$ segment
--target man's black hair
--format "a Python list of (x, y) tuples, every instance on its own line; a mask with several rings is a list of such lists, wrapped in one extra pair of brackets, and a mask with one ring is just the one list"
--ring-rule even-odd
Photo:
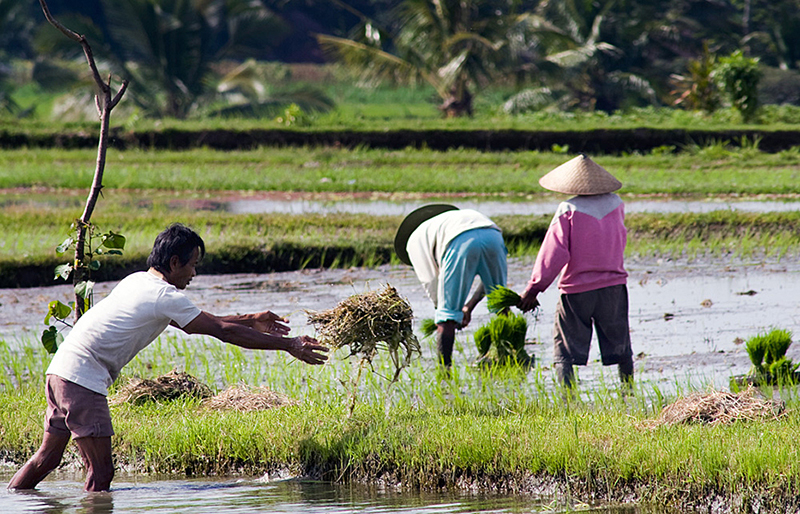
[(159, 234), (156, 238), (152, 249), (147, 261), (147, 266), (155, 269), (162, 273), (170, 273), (170, 260), (174, 254), (178, 257), (182, 266), (188, 263), (192, 256), (195, 248), (199, 248), (201, 259), (205, 254), (205, 247), (202, 238), (195, 232), (191, 229), (180, 223), (175, 223), (170, 226)]

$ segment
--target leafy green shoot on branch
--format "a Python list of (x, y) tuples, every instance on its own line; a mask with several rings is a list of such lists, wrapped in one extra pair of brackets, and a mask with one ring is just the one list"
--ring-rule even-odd
[[(93, 291), (95, 282), (90, 280), (91, 272), (96, 271), (102, 266), (99, 257), (106, 255), (122, 255), (126, 241), (124, 236), (115, 232), (97, 233), (97, 227), (89, 223), (86, 227), (87, 236), (85, 245), (83, 260), (79, 261), (69, 262), (56, 266), (54, 278), (66, 280), (77, 270), (84, 278), (74, 283), (75, 298), (83, 303), (82, 313), (89, 309), (93, 303)], [(51, 319), (66, 326), (72, 326), (67, 321), (75, 306), (75, 301), (65, 304), (55, 299), (48, 304), (48, 310), (44, 322), (48, 327), (42, 334), (41, 341), (47, 351), (54, 354), (63, 338), (56, 327), (50, 323)], [(56, 247), (56, 254), (62, 255), (69, 251), (75, 251), (76, 239), (71, 235)], [(72, 223), (71, 230), (77, 230), (77, 223)]]

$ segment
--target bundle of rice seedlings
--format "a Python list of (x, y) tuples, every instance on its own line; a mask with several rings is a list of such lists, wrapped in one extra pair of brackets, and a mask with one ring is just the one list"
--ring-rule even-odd
[(502, 286), (498, 286), (488, 293), (487, 298), (487, 305), (490, 312), (497, 313), (509, 308), (518, 306), (521, 300), (520, 295), (508, 287)]
[[(395, 288), (387, 284), (383, 290), (354, 295), (347, 298), (331, 309), (320, 312), (307, 312), (309, 322), (314, 325), (318, 333), (317, 337), (320, 342), (334, 349), (349, 346), (350, 355), (359, 355), (362, 360), (370, 363), (379, 349), (384, 349), (389, 353), (396, 370), (393, 381), (397, 379), (401, 370), (410, 360), (414, 353), (420, 354), (420, 345), (412, 329), (413, 314), (409, 303), (398, 294)], [(399, 352), (403, 349), (404, 355)]]
[(150, 401), (171, 401), (181, 398), (190, 397), (201, 399), (211, 397), (213, 393), (210, 388), (188, 373), (174, 370), (153, 380), (137, 378), (132, 378), (127, 384), (122, 387), (109, 399), (109, 403), (113, 405), (125, 403), (129, 403), (138, 405)]
[(647, 428), (653, 428), (663, 425), (672, 425), (681, 423), (690, 424), (694, 423), (714, 425), (731, 423), (739, 421), (752, 421), (768, 419), (776, 419), (784, 414), (784, 402), (767, 399), (760, 395), (756, 389), (751, 387), (739, 393), (734, 393), (712, 390), (706, 393), (695, 393), (664, 407), (657, 420), (645, 421), (642, 425)]
[(433, 318), (426, 318), (421, 321), (420, 328), (424, 338), (430, 337), (432, 335), (437, 331), (437, 326)]
[(299, 404), (299, 402), (284, 395), (271, 390), (265, 386), (253, 389), (245, 384), (232, 386), (212, 397), (206, 399), (202, 401), (203, 406), (211, 410), (220, 410), (227, 411), (232, 410), (242, 412), (256, 411)]
[(792, 334), (789, 330), (775, 329), (768, 332), (761, 333), (748, 339), (746, 343), (746, 349), (753, 366), (750, 375), (768, 383), (776, 384), (795, 380), (794, 374), (799, 367), (784, 356), (792, 343)]
[(491, 332), (489, 325), (483, 325), (476, 330), (474, 334), (474, 339), (480, 356), (483, 356), (487, 354), (491, 348), (492, 341)]
[[(532, 364), (533, 360), (524, 349), (527, 330), (527, 321), (523, 315), (501, 315), (493, 317), (487, 324), (480, 327), (476, 330), (474, 337), (480, 356), (478, 361), (480, 365), (489, 364), (507, 365), (512, 363), (527, 365)], [(494, 350), (492, 355), (489, 354), (492, 349)]]

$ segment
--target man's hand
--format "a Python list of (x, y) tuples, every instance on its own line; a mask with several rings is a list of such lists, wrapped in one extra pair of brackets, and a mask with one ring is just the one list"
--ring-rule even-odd
[(317, 339), (304, 335), (293, 338), (290, 348), (287, 350), (291, 355), (300, 360), (309, 364), (316, 365), (323, 364), (329, 357), (322, 352), (328, 352), (328, 348), (318, 343)]
[(527, 291), (521, 295), (521, 299), (518, 306), (522, 312), (527, 312), (539, 306), (539, 303), (536, 297), (539, 294), (531, 290), (532, 291)]
[(288, 323), (288, 319), (279, 316), (270, 311), (266, 311), (254, 315), (252, 328), (260, 332), (274, 335), (283, 336), (287, 335), (291, 329), (285, 324)]

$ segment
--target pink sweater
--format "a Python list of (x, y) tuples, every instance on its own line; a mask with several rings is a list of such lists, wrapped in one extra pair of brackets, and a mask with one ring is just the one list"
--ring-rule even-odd
[(547, 289), (563, 269), (558, 286), (562, 293), (578, 293), (626, 283), (627, 275), (623, 263), (623, 254), (626, 243), (627, 233), (624, 224), (624, 203), (615, 193), (598, 195), (583, 195), (574, 197), (560, 204), (546, 234), (534, 266), (531, 278), (526, 287), (526, 292), (532, 290), (538, 294)]

